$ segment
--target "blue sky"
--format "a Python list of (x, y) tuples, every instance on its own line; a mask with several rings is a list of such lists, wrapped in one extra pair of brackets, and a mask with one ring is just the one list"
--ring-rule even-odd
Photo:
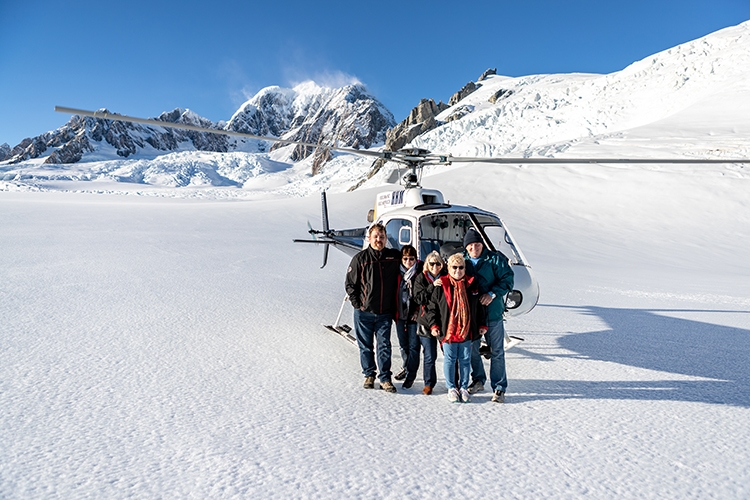
[(15, 145), (23, 139), (62, 126), (70, 117), (52, 112), (55, 105), (91, 109), (106, 108), (123, 114), (150, 117), (177, 107), (188, 108), (214, 121), (227, 120), (242, 103), (260, 89), (271, 85), (290, 86), (308, 79), (339, 85), (355, 79), (365, 84), (401, 121), (422, 97), (447, 101), (451, 94), (492, 66), (505, 75), (582, 72), (611, 73), (651, 54), (750, 19), (750, 0), (568, 0), (476, 1), (468, 2), (390, 0), (368, 1), (193, 1), (130, 0), (125, 2), (82, 1), (0, 0), (0, 141)]

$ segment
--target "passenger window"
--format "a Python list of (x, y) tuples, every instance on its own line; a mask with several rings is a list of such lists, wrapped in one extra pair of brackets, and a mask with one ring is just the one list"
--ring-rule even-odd
[(412, 234), (412, 225), (411, 221), (404, 219), (392, 219), (386, 223), (386, 231), (388, 240), (387, 245), (390, 248), (400, 249), (403, 245), (411, 244)]

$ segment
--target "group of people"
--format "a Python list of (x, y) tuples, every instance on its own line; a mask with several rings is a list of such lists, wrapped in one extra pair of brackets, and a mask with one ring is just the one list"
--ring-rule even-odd
[[(415, 247), (407, 245), (400, 249), (386, 248), (387, 236), (383, 224), (374, 224), (368, 230), (368, 246), (353, 257), (346, 275), (346, 292), (354, 310), (354, 328), (359, 350), (365, 389), (374, 389), (376, 376), (381, 389), (393, 393), (398, 392), (391, 378), (402, 379), (404, 389), (410, 389), (416, 380), (422, 354), (423, 359), (424, 395), (431, 395), (437, 382), (436, 364), (438, 344), (444, 355), (444, 376), (450, 402), (469, 402), (472, 394), (484, 391), (487, 377), (480, 349), (483, 337), (490, 350), (490, 383), (493, 393), (492, 402), (504, 403), (507, 384), (504, 350), (504, 296), (513, 289), (513, 272), (504, 256), (485, 247), (481, 235), (473, 228), (468, 230), (463, 241), (464, 251), (449, 256), (447, 262), (434, 250), (420, 263)], [(404, 368), (399, 375), (392, 377), (391, 325), (395, 321)]]

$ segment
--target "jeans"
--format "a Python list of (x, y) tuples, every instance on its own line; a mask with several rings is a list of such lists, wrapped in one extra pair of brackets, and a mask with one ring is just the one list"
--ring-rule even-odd
[(434, 337), (425, 337), (419, 336), (419, 340), (424, 351), (424, 361), (423, 365), (424, 383), (425, 387), (435, 387), (437, 380), (436, 370), (435, 366), (437, 357), (437, 339)]
[[(493, 391), (506, 391), (507, 387), (507, 380), (505, 360), (504, 341), (505, 337), (504, 326), (504, 322), (501, 320), (489, 323), (487, 332), (484, 337), (491, 349), (490, 368), (490, 378), (491, 386)], [(479, 348), (482, 341), (478, 340), (472, 343), (471, 356), (471, 362), (472, 380), (485, 383), (487, 379), (481, 355), (479, 353)]]
[(419, 366), (420, 358), (420, 344), (416, 333), (418, 324), (414, 323), (408, 323), (404, 320), (397, 320), (396, 325), (397, 335), (406, 372), (405, 382), (413, 382), (416, 378)]
[(456, 372), (455, 367), (457, 361), (459, 366), (460, 380), (460, 388), (465, 389), (468, 387), (469, 376), (471, 368), (471, 364), (472, 342), (468, 340), (460, 343), (443, 343), (444, 365), (444, 374), (448, 390), (456, 388)]
[[(363, 373), (365, 377), (376, 375), (378, 366), (380, 371), (379, 380), (382, 382), (391, 380), (391, 349), (390, 334), (392, 318), (391, 314), (376, 314), (355, 309), (353, 314), (354, 328), (360, 352), (360, 361)], [(375, 357), (375, 339), (377, 339), (377, 367)]]

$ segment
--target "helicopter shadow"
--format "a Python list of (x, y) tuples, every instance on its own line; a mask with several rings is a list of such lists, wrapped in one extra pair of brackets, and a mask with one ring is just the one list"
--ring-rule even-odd
[(516, 402), (526, 400), (575, 398), (689, 401), (750, 407), (750, 330), (667, 316), (658, 313), (713, 313), (750, 314), (750, 311), (736, 311), (681, 309), (624, 309), (589, 306), (571, 306), (546, 305), (542, 307), (577, 309), (584, 314), (595, 315), (606, 323), (609, 328), (604, 330), (564, 336), (559, 339), (560, 347), (575, 352), (575, 356), (692, 377), (699, 377), (705, 380), (670, 380), (618, 381), (518, 380), (513, 383), (523, 393), (513, 398)]

